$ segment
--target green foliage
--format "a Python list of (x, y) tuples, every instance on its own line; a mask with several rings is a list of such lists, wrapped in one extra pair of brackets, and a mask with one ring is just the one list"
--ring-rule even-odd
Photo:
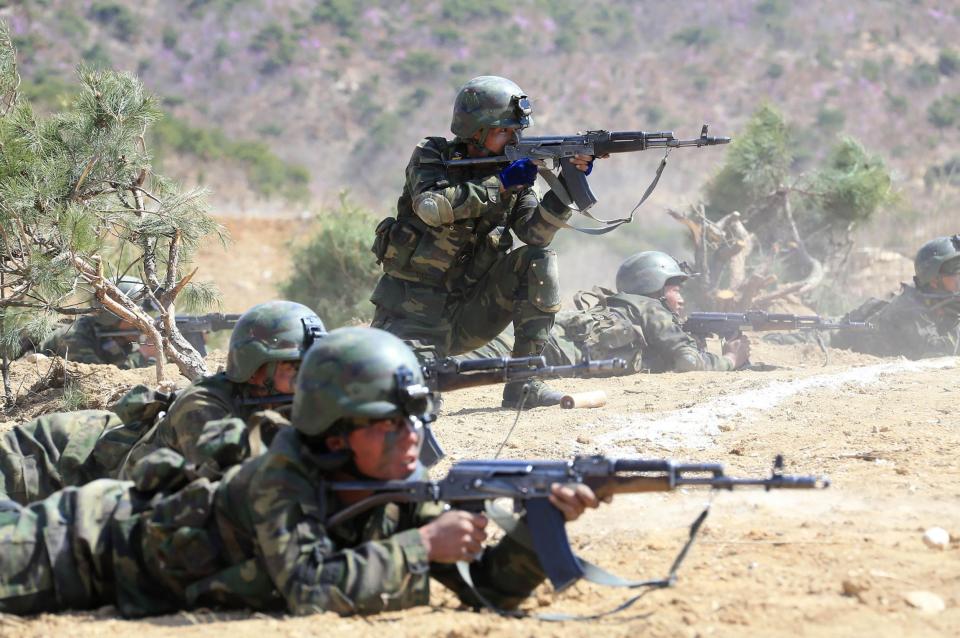
[(275, 73), (289, 66), (293, 61), (298, 46), (295, 36), (290, 32), (285, 31), (279, 23), (274, 22), (265, 26), (256, 34), (251, 42), (250, 47), (253, 51), (262, 53), (266, 56), (260, 67), (260, 71), (265, 74)]
[(79, 42), (86, 38), (89, 32), (89, 28), (88, 24), (82, 17), (71, 11), (64, 9), (57, 13), (55, 17), (57, 26), (60, 32), (72, 42)]
[(104, 45), (99, 42), (95, 42), (91, 47), (82, 53), (82, 57), (85, 63), (92, 68), (105, 69), (109, 69), (113, 66), (112, 61)]
[(362, 3), (351, 0), (320, 0), (314, 7), (311, 13), (311, 20), (318, 23), (328, 23), (333, 25), (344, 35), (351, 38), (359, 37), (358, 23), (363, 7)]
[(688, 47), (695, 47), (699, 49), (706, 48), (718, 40), (719, 34), (717, 30), (709, 27), (692, 26), (683, 29), (672, 36), (672, 39)]
[(934, 126), (940, 129), (949, 128), (955, 125), (960, 125), (960, 93), (951, 95), (945, 95), (933, 101), (929, 106), (927, 112), (927, 119)]
[(889, 91), (886, 91), (885, 95), (889, 109), (899, 115), (905, 114), (908, 110), (909, 106), (909, 102), (905, 95), (895, 94)]
[[(156, 287), (166, 280), (171, 250), (178, 256), (178, 271), (168, 274), (175, 281), (201, 242), (220, 228), (207, 214), (203, 191), (183, 192), (151, 170), (151, 160), (141, 137), (160, 116), (156, 101), (132, 75), (83, 67), (78, 70), (79, 87), (71, 101), (60, 112), (44, 117), (35, 112), (30, 103), (21, 99), (8, 108), (0, 101), (0, 260), (4, 264), (5, 296), (0, 302), (0, 344), (11, 347), (15, 336), (27, 331), (39, 342), (52, 324), (55, 312), (96, 290), (109, 296), (119, 294), (106, 287), (97, 272), (110, 274), (118, 269), (108, 258), (119, 253), (118, 262), (137, 266)], [(14, 57), (5, 26), (0, 22), (0, 89), (16, 75), (10, 59)]]
[(61, 409), (66, 412), (80, 410), (87, 408), (91, 402), (91, 398), (85, 391), (79, 382), (68, 379), (64, 385), (61, 400)]
[(446, 19), (461, 24), (479, 19), (510, 15), (513, 10), (513, 3), (508, 0), (488, 0), (484, 2), (476, 2), (472, 0), (443, 0), (441, 7), (441, 16)]
[(438, 25), (433, 28), (432, 34), (439, 44), (446, 45), (457, 44), (461, 42), (462, 37), (459, 29), (451, 25), (442, 24), (444, 25)]
[(782, 64), (776, 62), (772, 62), (768, 67), (765, 73), (766, 77), (772, 79), (776, 79), (781, 77), (784, 72), (784, 68)]
[(951, 77), (960, 73), (960, 52), (951, 48), (947, 48), (940, 51), (937, 62), (937, 66), (941, 74), (945, 76)]
[(755, 8), (758, 13), (769, 18), (785, 18), (789, 16), (791, 8), (791, 3), (787, 0), (762, 0), (756, 4)]
[(442, 68), (442, 60), (435, 54), (426, 50), (412, 50), (402, 59), (397, 64), (396, 69), (401, 79), (407, 81), (426, 78), (434, 75), (440, 72)]
[(861, 68), (861, 75), (870, 82), (877, 82), (881, 79), (882, 69), (881, 64), (875, 60), (868, 59), (863, 61)]
[(286, 298), (302, 303), (314, 309), (323, 320), (328, 329), (359, 320), (366, 322), (373, 316), (369, 297), (380, 275), (380, 269), (370, 251), (372, 232), (377, 222), (371, 212), (351, 203), (345, 192), (341, 194), (338, 208), (322, 211), (316, 218), (319, 228), (303, 246), (294, 250), (293, 259), (294, 268), (290, 277), (281, 287), (280, 293)]
[(179, 38), (179, 32), (172, 25), (167, 25), (162, 29), (161, 40), (163, 48), (169, 50), (174, 50), (177, 46)]
[(104, 0), (96, 0), (90, 7), (88, 14), (90, 18), (110, 28), (113, 36), (125, 42), (132, 42), (136, 37), (139, 31), (139, 25), (136, 17), (132, 11), (121, 3)]
[(910, 68), (907, 80), (908, 86), (919, 89), (928, 88), (938, 85), (940, 78), (940, 71), (936, 66), (927, 62), (918, 62)]
[(707, 210), (712, 218), (734, 211), (747, 209), (757, 200), (767, 196), (779, 188), (785, 180), (793, 158), (788, 130), (782, 115), (772, 105), (762, 105), (753, 115), (742, 134), (735, 136), (723, 167), (706, 185), (705, 192), (708, 203)]
[(816, 125), (824, 130), (824, 132), (832, 134), (842, 129), (845, 122), (845, 114), (840, 108), (834, 108), (824, 105), (819, 110), (816, 117)]
[(946, 184), (954, 186), (960, 186), (960, 155), (955, 155), (944, 163), (931, 166), (925, 171), (924, 178), (925, 188), (930, 189), (939, 184)]
[(870, 218), (881, 206), (890, 201), (892, 197), (891, 176), (882, 159), (877, 156), (871, 156), (856, 140), (845, 136), (831, 151), (823, 166), (814, 177), (813, 181), (819, 194), (819, 203), (824, 214), (848, 222), (861, 222)]
[(238, 162), (244, 167), (249, 185), (255, 193), (265, 198), (278, 197), (290, 202), (303, 202), (309, 198), (310, 173), (303, 165), (284, 162), (264, 142), (254, 141), (230, 140), (221, 129), (194, 127), (177, 118), (168, 117), (159, 121), (153, 129), (150, 138), (157, 146), (159, 151), (193, 155), (205, 161), (223, 161)]

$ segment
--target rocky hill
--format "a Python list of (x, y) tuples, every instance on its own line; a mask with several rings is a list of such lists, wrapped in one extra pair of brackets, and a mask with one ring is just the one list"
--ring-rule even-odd
[[(164, 154), (165, 170), (213, 186), (221, 210), (268, 208), (265, 199), (280, 194), (293, 201), (328, 200), (347, 187), (358, 201), (386, 211), (396, 195), (410, 150), (421, 136), (446, 134), (451, 102), (458, 85), (476, 74), (503, 74), (515, 79), (533, 97), (538, 134), (591, 129), (674, 129), (678, 135), (696, 136), (701, 122), (710, 122), (716, 134), (734, 134), (759, 104), (767, 100), (782, 109), (803, 138), (797, 162), (809, 162), (839, 134), (851, 134), (891, 163), (914, 209), (933, 178), (953, 175), (942, 169), (955, 155), (960, 135), (960, 55), (955, 48), (960, 32), (960, 6), (927, 0), (889, 1), (690, 0), (686, 2), (627, 1), (469, 0), (181, 0), (126, 2), (111, 0), (0, 0), (0, 17), (9, 21), (17, 37), (27, 93), (50, 103), (65, 93), (77, 61), (134, 71), (161, 97), (171, 116), (155, 137)], [(593, 177), (607, 216), (619, 213), (640, 195), (659, 158), (648, 152), (648, 157), (616, 157)], [(677, 151), (653, 204), (678, 204), (696, 200), (699, 185), (722, 161), (722, 150)]]

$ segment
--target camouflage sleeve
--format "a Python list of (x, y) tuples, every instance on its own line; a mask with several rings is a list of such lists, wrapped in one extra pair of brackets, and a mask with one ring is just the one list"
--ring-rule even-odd
[(520, 240), (529, 245), (538, 246), (548, 246), (556, 233), (569, 218), (572, 214), (572, 210), (563, 205), (553, 191), (548, 191), (540, 200), (535, 189), (531, 188), (523, 191), (514, 207), (511, 224), (511, 228)]
[(873, 354), (899, 354), (911, 359), (941, 356), (955, 356), (958, 352), (958, 340), (954, 333), (941, 334), (934, 323), (927, 315), (924, 307), (901, 295), (880, 312), (876, 320), (880, 342), (886, 345), (887, 352), (873, 352)]
[(289, 611), (298, 614), (332, 611), (341, 614), (366, 614), (389, 610), (396, 610), (427, 603), (429, 567), (425, 548), (416, 529), (408, 529), (382, 540), (366, 541), (349, 548), (337, 547), (323, 526), (324, 512), (317, 507), (317, 487), (301, 468), (279, 456), (273, 456), (261, 466), (251, 483), (253, 525), (262, 560), (277, 589), (285, 600)]
[(732, 370), (733, 365), (727, 358), (702, 351), (694, 337), (683, 331), (670, 312), (663, 308), (652, 305), (634, 321), (640, 326), (647, 343), (647, 347), (663, 361), (667, 362), (674, 371), (681, 372), (710, 370), (719, 371)]
[(60, 328), (41, 345), (41, 352), (57, 355), (75, 362), (95, 364), (104, 362), (97, 350), (95, 336), (84, 331), (79, 321)]
[(234, 416), (232, 408), (219, 397), (200, 388), (195, 391), (189, 391), (172, 404), (168, 417), (169, 436), (173, 440), (165, 442), (179, 452), (191, 463), (200, 466), (207, 458), (198, 444), (206, 423)]
[(423, 219), (429, 225), (439, 225), (450, 224), (459, 220), (481, 217), (498, 207), (500, 199), (500, 181), (496, 174), (482, 179), (467, 181), (454, 185), (449, 185), (447, 173), (443, 163), (442, 151), (432, 139), (428, 138), (421, 141), (414, 152), (406, 170), (407, 185), (416, 210), (419, 196), (428, 191), (439, 194), (438, 216), (441, 223), (437, 224), (435, 220)]

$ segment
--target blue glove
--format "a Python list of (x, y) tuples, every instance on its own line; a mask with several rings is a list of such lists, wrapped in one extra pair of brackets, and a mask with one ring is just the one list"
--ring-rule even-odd
[(593, 169), (594, 165), (594, 159), (591, 159), (588, 164), (587, 166), (587, 170), (585, 171), (585, 175), (588, 176), (590, 175)]
[(513, 162), (503, 169), (498, 175), (500, 181), (505, 188), (509, 188), (515, 186), (531, 186), (535, 183), (538, 172), (536, 164), (530, 159), (524, 158)]

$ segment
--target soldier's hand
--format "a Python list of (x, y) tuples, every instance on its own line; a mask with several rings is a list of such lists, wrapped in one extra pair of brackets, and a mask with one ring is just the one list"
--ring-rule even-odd
[(741, 334), (738, 338), (725, 340), (722, 347), (723, 355), (733, 362), (735, 369), (738, 369), (749, 362), (750, 354), (750, 342), (746, 335)]
[(579, 170), (584, 172), (589, 175), (593, 167), (593, 163), (595, 159), (602, 159), (608, 157), (608, 155), (593, 156), (589, 155), (577, 154), (571, 159), (571, 163)]
[[(551, 503), (564, 514), (566, 521), (574, 521), (582, 515), (586, 508), (597, 508), (601, 502), (590, 487), (583, 484), (566, 485), (555, 484), (551, 486), (551, 493), (548, 498)], [(609, 495), (602, 502), (609, 502), (613, 499)]]
[(488, 521), (485, 516), (457, 510), (446, 512), (430, 523), (419, 528), (420, 536), (431, 562), (444, 563), (454, 563), (464, 560), (471, 560), (481, 553), (483, 541), (487, 538), (485, 530)]

